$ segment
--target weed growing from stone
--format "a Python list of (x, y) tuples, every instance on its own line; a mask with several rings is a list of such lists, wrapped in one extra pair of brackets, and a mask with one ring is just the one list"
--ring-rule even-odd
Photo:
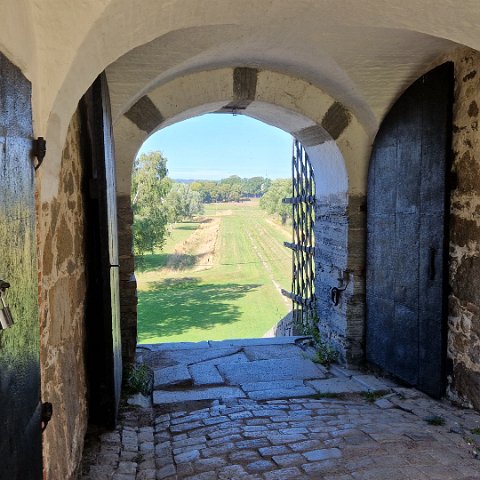
[(126, 377), (124, 383), (124, 392), (129, 395), (140, 393), (146, 396), (151, 394), (153, 387), (153, 374), (147, 365), (143, 364), (138, 366), (133, 365), (127, 368), (126, 373)]
[(385, 392), (383, 391), (372, 391), (368, 390), (370, 391), (364, 392), (362, 394), (367, 401), (371, 403), (373, 403), (377, 400), (385, 395)]
[(338, 352), (330, 346), (324, 342), (320, 342), (317, 346), (317, 350), (316, 357), (312, 360), (316, 363), (321, 364), (325, 366), (329, 366), (330, 364), (335, 363), (338, 359)]
[(303, 331), (304, 335), (311, 336), (316, 350), (317, 350), (316, 356), (312, 360), (313, 362), (321, 364), (328, 367), (330, 364), (335, 363), (338, 359), (338, 352), (324, 341), (322, 341), (318, 326), (319, 319), (316, 312), (311, 312), (304, 321), (303, 326)]
[(445, 425), (445, 420), (443, 417), (436, 415), (431, 415), (424, 418), (425, 423), (426, 422), (430, 425), (437, 426), (441, 426)]
[(480, 435), (480, 428), (474, 428), (476, 429), (472, 429), (471, 432), (472, 434), (476, 435)]

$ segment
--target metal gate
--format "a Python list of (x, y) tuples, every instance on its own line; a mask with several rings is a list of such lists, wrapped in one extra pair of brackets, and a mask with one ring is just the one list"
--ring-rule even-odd
[(293, 242), (285, 242), (284, 245), (292, 250), (292, 291), (281, 290), (283, 294), (292, 300), (292, 313), (293, 317), (292, 334), (303, 334), (308, 328), (308, 324), (314, 316), (315, 302), (315, 290), (314, 286), (315, 272), (314, 256), (315, 252), (314, 226), (315, 214), (315, 186), (314, 173), (308, 156), (304, 148), (298, 140), (294, 140), (293, 144), (292, 167), (292, 198), (284, 198), (283, 202), (292, 205), (292, 218)]

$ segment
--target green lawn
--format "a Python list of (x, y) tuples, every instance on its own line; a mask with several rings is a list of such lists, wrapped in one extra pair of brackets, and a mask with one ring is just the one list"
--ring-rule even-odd
[[(239, 204), (207, 205), (204, 223), (187, 223), (175, 225), (163, 251), (155, 255), (147, 255), (142, 259), (143, 267), (137, 273), (139, 304), (138, 334), (140, 343), (183, 341), (217, 340), (231, 338), (261, 337), (289, 312), (289, 305), (274, 284), (289, 289), (291, 281), (291, 255), (282, 242), (290, 238), (289, 229), (273, 223), (258, 206), (258, 202), (246, 202)], [(172, 266), (172, 255), (176, 247), (181, 249), (181, 254), (176, 256), (182, 264), (181, 268)], [(212, 253), (199, 252), (207, 237), (212, 241)], [(202, 234), (202, 228), (209, 228), (208, 234)], [(218, 233), (215, 239), (212, 232)]]

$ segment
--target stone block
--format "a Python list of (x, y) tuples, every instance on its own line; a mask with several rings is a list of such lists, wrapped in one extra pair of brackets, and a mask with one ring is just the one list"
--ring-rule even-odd
[(330, 394), (334, 394), (355, 393), (368, 391), (367, 387), (351, 379), (347, 378), (334, 378), (336, 377), (322, 380), (315, 380), (307, 381), (306, 384), (311, 387), (315, 389), (319, 393)]
[(242, 390), (236, 387), (214, 387), (210, 388), (182, 391), (154, 391), (153, 396), (153, 401), (154, 405), (159, 405), (194, 401), (201, 400), (211, 400), (223, 398), (244, 398), (245, 396)]
[(154, 371), (154, 388), (157, 389), (170, 386), (191, 385), (192, 383), (192, 378), (189, 372), (187, 367), (183, 365), (177, 365), (175, 366), (158, 369)]
[(265, 381), (307, 379), (314, 379), (325, 378), (325, 370), (317, 365), (308, 360), (304, 359), (292, 358), (288, 359), (261, 360), (233, 366), (225, 365), (219, 365), (219, 371), (226, 379), (231, 384), (242, 384), (251, 382), (252, 380), (261, 381)]
[(302, 380), (279, 380), (275, 381), (265, 381), (246, 383), (242, 383), (240, 386), (245, 392), (262, 391), (274, 389), (289, 389), (300, 388), (305, 386)]
[(310, 338), (305, 336), (291, 336), (287, 337), (271, 337), (265, 338), (243, 339), (238, 339), (218, 341), (209, 341), (209, 345), (217, 347), (248, 347), (264, 345), (279, 345), (294, 344), (299, 341)]
[(303, 478), (301, 473), (299, 469), (295, 467), (291, 467), (287, 468), (280, 469), (270, 472), (266, 472), (264, 475), (265, 480), (294, 480), (298, 479)]
[(252, 473), (258, 472), (262, 472), (274, 469), (275, 465), (270, 461), (266, 460), (259, 460), (254, 462), (252, 462), (245, 466), (246, 470)]
[(314, 389), (305, 385), (300, 387), (281, 389), (271, 389), (262, 391), (260, 390), (247, 392), (248, 397), (255, 400), (265, 400), (278, 399), (310, 396), (316, 393)]
[(304, 352), (301, 348), (294, 344), (282, 344), (280, 345), (266, 345), (258, 346), (244, 347), (244, 352), (246, 356), (250, 361), (280, 358), (289, 358), (294, 357), (302, 359)]
[[(198, 365), (221, 365), (219, 364), (226, 365), (232, 364), (245, 363), (249, 361), (249, 360), (243, 352), (233, 353), (235, 354), (227, 353), (233, 351), (230, 349), (222, 349), (223, 352), (221, 356), (198, 362)], [(239, 350), (240, 348), (236, 349)]]
[(336, 458), (340, 458), (342, 455), (341, 450), (337, 448), (330, 448), (326, 449), (321, 449), (303, 453), (302, 455), (309, 461), (319, 461), (331, 459)]
[(364, 386), (371, 391), (390, 391), (392, 387), (396, 387), (396, 384), (386, 379), (376, 377), (373, 375), (357, 375), (351, 378), (357, 382)]
[(220, 385), (224, 384), (224, 380), (217, 369), (215, 365), (207, 364), (194, 364), (196, 365), (191, 365), (188, 369), (193, 380), (193, 385)]

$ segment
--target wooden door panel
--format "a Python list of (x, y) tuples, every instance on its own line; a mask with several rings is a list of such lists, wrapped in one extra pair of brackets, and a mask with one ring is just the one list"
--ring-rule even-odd
[(34, 177), (31, 155), (32, 144), (31, 85), (16, 67), (0, 54), (0, 251), (0, 278), (11, 284), (8, 295), (8, 300), (15, 322), (13, 326), (0, 332), (0, 480), (40, 480), (42, 472), (40, 418), (41, 408), (40, 399), (39, 328), (37, 297), (38, 299), (35, 224)]
[(445, 64), (433, 70), (413, 84), (394, 105), (382, 124), (374, 144), (368, 182), (367, 232), (367, 359), (401, 379), (435, 396), (443, 394), (445, 382), (446, 333), (445, 276), (446, 237), (445, 214), (447, 208), (446, 195), (446, 175), (450, 150), (451, 110), (453, 75), (452, 64)]
[(115, 168), (112, 142), (110, 104), (105, 74), (101, 74), (82, 98), (83, 130), (87, 132), (85, 149), (85, 172), (89, 195), (87, 206), (88, 227), (87, 236), (87, 249), (89, 285), (87, 309), (87, 368), (89, 380), (89, 407), (90, 421), (110, 427), (115, 425), (119, 406), (122, 375), (119, 292)]

